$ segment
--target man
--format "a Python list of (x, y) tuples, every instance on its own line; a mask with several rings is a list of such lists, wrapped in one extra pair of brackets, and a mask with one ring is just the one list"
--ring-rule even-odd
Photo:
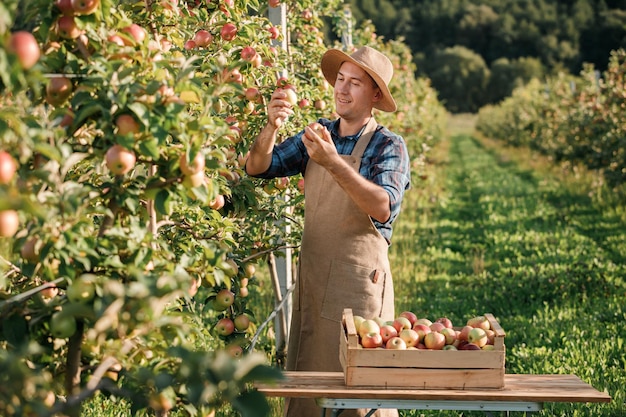
[[(276, 146), (277, 131), (292, 111), (286, 93), (279, 88), (273, 93), (267, 109), (268, 121), (252, 145), (246, 165), (246, 172), (252, 176), (267, 178), (303, 174), (305, 179), (305, 217), (298, 274), (294, 296), (292, 321), (287, 356), (287, 370), (342, 371), (339, 359), (339, 333), (343, 308), (352, 308), (354, 314), (370, 318), (380, 316), (387, 320), (394, 319), (394, 294), (388, 255), (393, 223), (398, 214), (404, 193), (410, 186), (410, 166), (408, 153), (404, 139), (376, 123), (372, 113), (374, 108), (393, 113), (397, 107), (388, 87), (393, 74), (393, 65), (385, 55), (367, 46), (357, 49), (351, 56), (335, 48), (325, 52), (321, 62), (322, 73), (334, 89), (335, 108), (339, 118), (334, 121), (321, 119)], [(288, 399), (285, 415), (301, 417), (319, 417), (321, 412), (312, 399)], [(375, 416), (398, 415), (396, 410), (380, 410)], [(364, 410), (343, 412), (342, 416), (364, 415)]]

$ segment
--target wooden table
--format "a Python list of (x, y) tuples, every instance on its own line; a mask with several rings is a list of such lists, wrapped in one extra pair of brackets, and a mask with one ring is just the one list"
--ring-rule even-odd
[(516, 411), (529, 412), (542, 410), (544, 402), (582, 402), (609, 403), (612, 399), (608, 394), (597, 390), (574, 375), (545, 375), (505, 374), (505, 387), (501, 389), (469, 389), (465, 390), (388, 388), (356, 387), (346, 387), (343, 372), (310, 372), (284, 371), (285, 378), (275, 384), (266, 384), (258, 385), (259, 391), (270, 397), (285, 397), (312, 398), (316, 400), (324, 415), (326, 409), (332, 409), (332, 415), (336, 416), (344, 409), (364, 408), (373, 410), (368, 415), (381, 408), (433, 410), (476, 410), (488, 412), (495, 411)]

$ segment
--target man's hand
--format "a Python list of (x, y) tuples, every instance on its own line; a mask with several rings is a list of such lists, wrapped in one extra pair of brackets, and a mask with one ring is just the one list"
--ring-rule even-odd
[(332, 163), (337, 161), (338, 155), (336, 148), (327, 129), (318, 123), (312, 123), (304, 128), (305, 132), (302, 139), (310, 158), (320, 165), (327, 168)]
[(287, 93), (284, 89), (279, 88), (273, 92), (273, 93), (267, 107), (268, 123), (276, 129), (280, 128), (280, 127), (289, 116), (293, 114), (292, 106)]

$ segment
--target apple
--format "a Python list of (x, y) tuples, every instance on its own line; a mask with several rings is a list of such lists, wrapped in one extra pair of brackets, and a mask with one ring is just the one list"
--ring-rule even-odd
[(12, 34), (8, 46), (8, 50), (16, 55), (19, 63), (24, 70), (27, 70), (33, 67), (39, 60), (41, 53), (39, 46), (36, 39), (30, 32), (24, 31), (17, 31)]
[(413, 347), (417, 345), (420, 341), (420, 337), (419, 333), (414, 330), (409, 328), (404, 328), (406, 329), (402, 329), (399, 333), (398, 336), (405, 341), (407, 347)]
[(380, 334), (380, 327), (376, 321), (372, 319), (365, 319), (361, 324), (358, 329), (358, 333), (362, 338), (364, 334), (376, 332)]
[(467, 339), (469, 343), (473, 343), (480, 347), (482, 347), (487, 344), (488, 337), (484, 329), (479, 327), (475, 327), (469, 331)]
[(81, 30), (79, 29), (73, 16), (63, 15), (58, 18), (57, 23), (57, 29), (59, 36), (69, 39), (76, 39), (81, 34)]
[(98, 8), (100, 4), (100, 0), (71, 0), (71, 4), (76, 14), (81, 15), (88, 15), (94, 13)]
[(314, 101), (314, 107), (318, 110), (323, 111), (326, 107), (326, 102), (323, 100), (319, 99)]
[(239, 358), (243, 356), (243, 349), (240, 345), (236, 344), (231, 344), (226, 347), (226, 351), (230, 354), (231, 357), (235, 358)]
[(390, 338), (384, 347), (387, 349), (406, 350), (407, 348), (406, 343), (403, 339), (398, 336)]
[(446, 337), (442, 334), (438, 332), (430, 332), (424, 336), (423, 342), (427, 349), (440, 350), (445, 346), (446, 342)]
[(383, 346), (383, 340), (382, 335), (378, 332), (372, 331), (365, 334), (361, 336), (361, 345), (365, 348), (375, 348)]
[(485, 330), (485, 331), (487, 335), (487, 345), (493, 345), (495, 340), (495, 333), (493, 330), (489, 329), (487, 330)]
[(228, 70), (228, 68), (225, 68), (222, 73), (222, 76), (225, 82), (229, 82), (241, 84), (243, 81), (243, 76), (240, 71), (239, 69), (235, 68), (231, 70)]
[(184, 44), (184, 49), (187, 50), (191, 50), (196, 48), (197, 46), (196, 42), (193, 40), (187, 40)]
[(300, 192), (304, 193), (305, 189), (305, 182), (304, 178), (300, 178), (297, 183), (297, 187)]
[(481, 348), (477, 345), (473, 343), (466, 343), (461, 345), (456, 349), (461, 350), (481, 350)]
[(353, 320), (354, 324), (357, 334), (358, 334), (360, 326), (365, 320), (366, 319), (362, 316), (358, 315), (353, 315)]
[(313, 15), (312, 11), (310, 9), (306, 9), (301, 12), (301, 16), (304, 20), (309, 21), (312, 19)]
[(13, 178), (18, 167), (16, 162), (12, 156), (8, 152), (4, 151), (0, 151), (0, 184), (6, 184), (10, 183)]
[(445, 328), (444, 324), (439, 322), (434, 322), (429, 326), (432, 332), (439, 332)]
[(382, 337), (384, 345), (385, 344), (386, 344), (388, 340), (399, 335), (397, 331), (392, 325), (388, 324), (383, 324), (385, 325), (380, 326), (380, 333)]
[(423, 340), (425, 335), (429, 333), (431, 333), (431, 331), (430, 327), (424, 324), (420, 323), (416, 323), (412, 328), (414, 330), (420, 335), (420, 340)]
[(18, 231), (19, 227), (19, 217), (17, 211), (13, 210), (4, 210), (0, 212), (0, 237), (12, 237)]
[(493, 345), (488, 344), (484, 345), (481, 349), (483, 350), (487, 350), (492, 351), (490, 350), (495, 350), (495, 346)]
[(310, 104), (309, 100), (305, 98), (301, 99), (297, 102), (299, 108), (305, 108), (309, 106)]
[(225, 199), (224, 195), (220, 194), (218, 194), (214, 199), (209, 202), (209, 207), (215, 210), (219, 210), (224, 207), (225, 203)]
[(443, 350), (459, 350), (454, 345), (450, 344), (449, 345), (445, 345), (442, 349)]
[(215, 329), (218, 335), (223, 336), (227, 336), (231, 335), (234, 331), (235, 329), (235, 325), (232, 319), (231, 319), (227, 317), (226, 317), (219, 319), (215, 326)]
[(252, 62), (256, 57), (258, 55), (255, 49), (251, 46), (245, 46), (241, 51), (241, 59), (248, 62)]
[(73, 302), (86, 303), (92, 300), (95, 295), (95, 289), (96, 276), (92, 274), (86, 273), (80, 276), (69, 285), (66, 290), (67, 299)]
[(119, 46), (125, 46), (125, 44), (124, 40), (120, 35), (116, 34), (112, 34), (107, 37), (107, 40), (112, 43), (116, 44)]
[(182, 182), (184, 187), (189, 188), (195, 188), (204, 185), (206, 180), (206, 176), (204, 170), (190, 175), (185, 175)]
[(221, 289), (216, 295), (213, 304), (214, 309), (220, 311), (226, 310), (228, 308), (234, 303), (235, 297), (234, 293), (228, 289)]
[(139, 123), (135, 120), (133, 116), (129, 114), (122, 114), (116, 118), (115, 123), (118, 130), (117, 132), (119, 135), (134, 134), (139, 132)]
[(277, 26), (272, 26), (268, 28), (268, 30), (270, 34), (270, 39), (274, 40), (279, 38), (280, 36), (280, 31)]
[(245, 90), (245, 96), (248, 100), (253, 102), (257, 102), (260, 96), (260, 92), (258, 88), (254, 87), (250, 87)]
[(406, 317), (410, 322), (412, 327), (418, 319), (416, 314), (410, 311), (404, 311), (399, 314), (399, 317)]
[(73, 15), (74, 13), (74, 9), (72, 5), (72, 0), (55, 0), (54, 4), (59, 10), (62, 14), (67, 15)]
[(247, 287), (240, 287), (239, 290), (239, 296), (244, 298), (248, 296), (249, 294), (249, 288)]
[(298, 102), (298, 98), (295, 92), (292, 88), (288, 88), (283, 91), (287, 94), (286, 101), (288, 101), (292, 106), (296, 106)]
[(28, 239), (21, 248), (20, 253), (23, 258), (29, 262), (37, 262), (39, 259), (39, 251), (38, 245), (39, 239), (35, 236)]
[(73, 89), (73, 85), (69, 78), (63, 76), (59, 77), (52, 77), (46, 87), (46, 94), (45, 99), (47, 103), (54, 106), (58, 106), (62, 104), (69, 98), (72, 93)]
[(270, 7), (275, 8), (280, 6), (281, 2), (281, 0), (269, 0), (268, 3)]
[(461, 340), (467, 341), (469, 332), (471, 331), (473, 327), (468, 325), (467, 325), (463, 327), (462, 327), (459, 334), (457, 336), (458, 339)]
[(444, 335), (446, 341), (446, 345), (450, 345), (453, 344), (456, 339), (456, 331), (452, 328), (448, 328), (446, 327), (439, 332)]
[(432, 325), (432, 321), (426, 318), (418, 318), (415, 323), (418, 324), (423, 324), (429, 327)]
[(73, 335), (76, 331), (77, 324), (75, 318), (70, 314), (66, 313), (62, 311), (57, 311), (53, 313), (50, 319), (50, 331), (53, 337), (63, 339), (67, 338)]
[(394, 319), (392, 324), (394, 328), (396, 328), (399, 334), (403, 329), (409, 329), (413, 328), (408, 318), (399, 316)]
[(213, 36), (209, 31), (204, 29), (199, 29), (195, 34), (193, 39), (198, 47), (206, 47), (211, 44), (213, 40)]
[(221, 28), (220, 33), (220, 35), (222, 39), (226, 41), (230, 41), (234, 39), (236, 37), (237, 33), (237, 27), (232, 23), (227, 23)]
[(482, 328), (483, 330), (487, 330), (491, 327), (489, 322), (485, 316), (476, 316), (471, 318), (467, 321), (467, 325), (477, 328)]
[(197, 152), (194, 157), (193, 160), (189, 161), (187, 153), (183, 153), (180, 157), (180, 168), (182, 173), (186, 175), (192, 175), (203, 171), (205, 167), (205, 158), (203, 152)]
[(250, 325), (250, 318), (245, 314), (241, 314), (237, 316), (233, 319), (235, 327), (238, 331), (244, 331), (248, 329)]
[[(147, 35), (144, 28), (137, 24), (134, 23), (124, 28), (123, 27), (123, 31), (129, 34), (135, 43), (143, 43)], [(126, 46), (134, 46), (134, 43), (125, 41)]]
[(108, 149), (105, 156), (105, 162), (110, 171), (115, 175), (123, 175), (129, 172), (135, 166), (136, 160), (135, 154), (121, 145), (117, 144)]
[(446, 317), (441, 317), (435, 320), (436, 323), (441, 323), (447, 328), (452, 328), (453, 326), (453, 325), (450, 319)]

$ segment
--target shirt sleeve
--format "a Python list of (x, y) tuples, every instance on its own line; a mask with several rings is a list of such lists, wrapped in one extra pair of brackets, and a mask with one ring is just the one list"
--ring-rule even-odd
[(309, 157), (305, 147), (302, 142), (303, 130), (297, 134), (286, 139), (282, 142), (276, 145), (273, 150), (271, 164), (265, 172), (254, 176), (259, 178), (268, 179), (279, 177), (295, 175), (299, 173), (304, 173)]

